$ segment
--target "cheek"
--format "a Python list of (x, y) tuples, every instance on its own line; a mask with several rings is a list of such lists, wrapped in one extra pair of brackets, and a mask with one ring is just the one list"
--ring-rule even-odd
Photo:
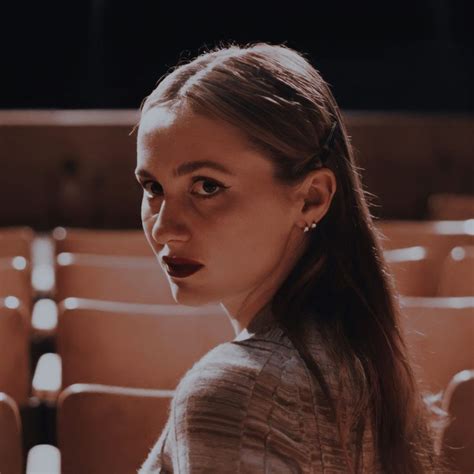
[(246, 197), (242, 199), (229, 202), (223, 211), (224, 219), (229, 219), (233, 222), (232, 227), (237, 227), (243, 231), (248, 230), (251, 234), (254, 229), (259, 229), (265, 233), (272, 231), (273, 226), (281, 227), (288, 220), (290, 212), (289, 206), (281, 200), (276, 199), (275, 193), (271, 191), (258, 193), (254, 192), (250, 197)]
[(152, 208), (149, 203), (147, 197), (143, 196), (141, 204), (141, 216), (142, 222), (148, 221), (153, 215), (154, 214)]
[(289, 215), (288, 210), (278, 206), (270, 206), (266, 204), (268, 201), (255, 201), (245, 206), (236, 206), (234, 210), (227, 209), (220, 219), (216, 219), (216, 235), (220, 238), (216, 247), (235, 260), (235, 255), (241, 255), (246, 261), (255, 259), (255, 255), (267, 255), (270, 259), (272, 255), (277, 255), (281, 246), (285, 244), (288, 234), (288, 221)]
[(150, 207), (145, 198), (143, 198), (141, 206), (141, 216), (142, 226), (144, 231), (147, 236), (151, 234), (152, 226), (153, 228), (153, 212), (152, 212)]

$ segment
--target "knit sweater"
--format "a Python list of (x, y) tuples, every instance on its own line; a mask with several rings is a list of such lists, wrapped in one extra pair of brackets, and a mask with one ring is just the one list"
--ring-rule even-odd
[[(204, 473), (241, 474), (276, 473), (350, 473), (341, 445), (340, 433), (330, 413), (330, 406), (315, 376), (311, 373), (267, 304), (257, 314), (250, 323), (234, 340), (218, 345), (198, 361), (185, 375), (177, 386), (170, 408), (168, 420), (158, 440), (140, 469), (138, 474), (159, 473), (199, 474)], [(305, 342), (329, 386), (331, 395), (345, 417), (353, 399), (339, 375), (338, 368), (324, 348), (324, 339), (308, 317), (304, 333)], [(363, 473), (381, 473), (380, 464), (374, 452), (371, 424), (367, 419), (361, 442), (360, 468)], [(354, 432), (349, 435), (348, 448), (352, 458), (350, 462), (355, 463), (356, 437)]]

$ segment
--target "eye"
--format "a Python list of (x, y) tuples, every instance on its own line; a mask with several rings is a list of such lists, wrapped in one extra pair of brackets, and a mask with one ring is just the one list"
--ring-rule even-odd
[(153, 181), (147, 181), (142, 184), (142, 186), (149, 199), (151, 199), (158, 195), (162, 193), (161, 187), (157, 182)]
[[(205, 199), (211, 198), (219, 194), (223, 190), (228, 188), (228, 187), (212, 179), (204, 177), (197, 176), (192, 179), (193, 184), (200, 182), (203, 183), (201, 187), (203, 193), (199, 192), (194, 192), (192, 193), (200, 198)], [(142, 184), (143, 188), (149, 200), (161, 195), (163, 191), (161, 186), (158, 182), (154, 181), (147, 181)]]
[(193, 177), (193, 183), (199, 183), (197, 182), (203, 183), (201, 188), (204, 192), (204, 194), (198, 193), (193, 193), (204, 199), (210, 198), (220, 193), (223, 190), (228, 188), (217, 181), (207, 178), (203, 177)]

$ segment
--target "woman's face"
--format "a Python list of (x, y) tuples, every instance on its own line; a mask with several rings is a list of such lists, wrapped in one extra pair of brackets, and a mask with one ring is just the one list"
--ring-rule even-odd
[[(271, 162), (258, 152), (250, 148), (245, 138), (238, 129), (224, 122), (210, 119), (196, 114), (186, 108), (177, 113), (156, 106), (145, 113), (139, 127), (137, 143), (137, 178), (144, 189), (141, 212), (143, 226), (147, 239), (167, 275), (174, 299), (180, 304), (195, 306), (211, 303), (222, 303), (231, 314), (239, 312), (245, 306), (258, 308), (260, 303), (268, 300), (284, 279), (303, 250), (304, 239), (302, 229), (295, 224), (299, 216), (290, 189), (273, 180)], [(171, 255), (193, 259), (205, 265), (199, 271), (185, 278), (172, 277), (167, 272), (162, 257)], [(174, 172), (197, 161), (212, 161), (220, 170), (209, 166), (188, 168), (184, 174)]]

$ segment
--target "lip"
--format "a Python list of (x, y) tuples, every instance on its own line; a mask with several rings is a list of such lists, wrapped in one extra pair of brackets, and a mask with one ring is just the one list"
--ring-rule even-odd
[(166, 270), (169, 275), (173, 277), (180, 278), (184, 278), (190, 276), (198, 271), (203, 268), (203, 265), (180, 265), (166, 264)]
[(201, 263), (194, 260), (182, 257), (172, 256), (163, 256), (162, 259), (165, 264), (170, 265), (168, 264), (177, 265), (200, 266), (204, 266)]
[(205, 266), (204, 265), (192, 260), (179, 257), (163, 257), (163, 261), (167, 272), (170, 276), (178, 278), (184, 278), (189, 276), (195, 273)]

